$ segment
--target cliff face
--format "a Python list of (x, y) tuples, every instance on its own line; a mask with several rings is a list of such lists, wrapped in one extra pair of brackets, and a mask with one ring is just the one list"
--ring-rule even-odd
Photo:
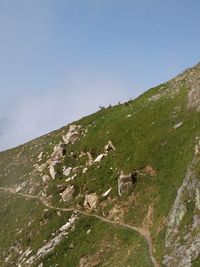
[(197, 172), (200, 160), (200, 147), (199, 138), (197, 138), (197, 143), (195, 147), (194, 156), (192, 161), (189, 166), (182, 184), (178, 190), (176, 198), (173, 206), (168, 216), (167, 229), (165, 241), (165, 247), (168, 254), (164, 256), (163, 264), (167, 266), (175, 266), (186, 267), (191, 266), (192, 261), (197, 258), (200, 253), (200, 186), (200, 181), (198, 178), (198, 172)]
[(1, 266), (130, 266), (140, 266), (195, 267), (200, 266), (200, 193), (199, 167), (200, 155), (200, 127), (199, 122), (200, 100), (200, 66), (196, 65), (175, 78), (148, 91), (135, 100), (104, 109), (47, 135), (16, 148), (0, 153), (0, 256)]

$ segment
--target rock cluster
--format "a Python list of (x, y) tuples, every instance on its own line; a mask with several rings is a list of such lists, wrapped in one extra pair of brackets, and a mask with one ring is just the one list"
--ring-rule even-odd
[(69, 130), (66, 135), (63, 136), (63, 140), (66, 145), (71, 144), (69, 143), (74, 144), (76, 140), (80, 137), (80, 132), (81, 126), (79, 125), (70, 125)]
[[(63, 159), (66, 154), (67, 150), (67, 146), (70, 144), (74, 144), (79, 138), (80, 136), (83, 132), (82, 127), (79, 125), (70, 125), (68, 132), (62, 137), (63, 141), (61, 141), (57, 144), (54, 146), (53, 153), (51, 154), (49, 159), (44, 163), (35, 165), (36, 168), (38, 172), (44, 173), (46, 169), (48, 170), (49, 174), (52, 179), (56, 179), (57, 176), (56, 167), (58, 164), (62, 163)], [(72, 168), (68, 167), (70, 168), (64, 168), (63, 173), (66, 176), (70, 175)], [(38, 156), (38, 162), (40, 162), (43, 158), (44, 153), (40, 152)], [(45, 176), (43, 174), (42, 178), (44, 183), (45, 183), (49, 180), (49, 176), (48, 178), (46, 173)]]

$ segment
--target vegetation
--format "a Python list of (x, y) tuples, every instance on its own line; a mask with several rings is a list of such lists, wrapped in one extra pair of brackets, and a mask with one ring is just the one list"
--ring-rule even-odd
[[(81, 126), (87, 131), (73, 144), (67, 145), (67, 151), (60, 164), (56, 166), (57, 179), (49, 181), (48, 186), (42, 182), (41, 173), (36, 170), (35, 164), (38, 164), (38, 156), (42, 151), (44, 155), (40, 164), (44, 163), (49, 159), (55, 145), (62, 141), (62, 136), (68, 132), (69, 125), (60, 129), (16, 148), (0, 153), (0, 187), (15, 187), (25, 182), (26, 186), (22, 189), (23, 193), (35, 195), (46, 192), (45, 198), (50, 197), (51, 204), (60, 208), (77, 208), (84, 211), (85, 194), (96, 192), (99, 202), (96, 210), (92, 212), (101, 216), (110, 216), (111, 209), (118, 207), (118, 216), (120, 220), (127, 224), (138, 227), (143, 226), (150, 207), (154, 208), (147, 225), (153, 241), (155, 258), (161, 263), (164, 255), (164, 244), (166, 232), (166, 220), (176, 197), (177, 191), (182, 182), (193, 156), (196, 136), (200, 136), (199, 113), (194, 111), (189, 111), (187, 107), (188, 87), (187, 82), (183, 80), (179, 83), (175, 84), (171, 81), (150, 90), (135, 100), (109, 108), (102, 108), (98, 112), (73, 123)], [(46, 266), (79, 266), (80, 260), (85, 259), (97, 266), (123, 266), (148, 267), (152, 266), (147, 245), (143, 237), (136, 232), (108, 224), (90, 216), (80, 215), (73, 231), (56, 246), (54, 250), (40, 261)], [(69, 219), (71, 212), (60, 212), (45, 208), (40, 201), (25, 199), (23, 197), (0, 192), (1, 207), (0, 212), (0, 260), (3, 266), (14, 266), (19, 259), (19, 252), (15, 247), (24, 252), (29, 247), (32, 251), (30, 255), (34, 255), (41, 246)], [(112, 150), (99, 163), (95, 163), (88, 167), (87, 173), (83, 173), (82, 169), (77, 171), (77, 176), (72, 180), (66, 183), (66, 178), (63, 174), (63, 167), (69, 167), (86, 166), (88, 159), (86, 153), (90, 152), (94, 160), (99, 154), (104, 153), (103, 149), (110, 139), (117, 150)], [(118, 179), (120, 172), (129, 173), (143, 169), (147, 166), (151, 166), (156, 175), (144, 174), (138, 175), (137, 181), (128, 192), (119, 197), (118, 192)], [(72, 201), (68, 203), (62, 201), (59, 187), (74, 186), (75, 190)], [(190, 212), (189, 216), (184, 218), (183, 225), (191, 224), (194, 207), (194, 202), (188, 205)], [(101, 195), (110, 188), (112, 188), (108, 198), (104, 199)], [(199, 258), (197, 258), (192, 266), (199, 266)], [(175, 128), (176, 124), (182, 122), (181, 127)], [(11, 254), (7, 264), (4, 260)], [(48, 167), (43, 174), (48, 174)]]

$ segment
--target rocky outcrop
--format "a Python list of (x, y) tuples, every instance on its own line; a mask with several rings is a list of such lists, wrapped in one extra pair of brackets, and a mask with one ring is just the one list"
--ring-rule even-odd
[(51, 234), (55, 236), (55, 237), (47, 242), (44, 246), (39, 249), (38, 250), (35, 255), (31, 256), (27, 261), (25, 257), (22, 261), (22, 262), (24, 265), (22, 266), (29, 266), (34, 264), (35, 262), (44, 257), (48, 254), (53, 251), (56, 246), (61, 242), (64, 237), (67, 238), (67, 236), (69, 232), (69, 230), (73, 230), (75, 226), (75, 223), (78, 218), (78, 215), (75, 213), (73, 213), (69, 219), (66, 224), (61, 227), (60, 228), (58, 232), (59, 232), (58, 234), (54, 233), (55, 234)]
[(66, 135), (63, 136), (63, 140), (66, 145), (71, 144), (69, 143), (74, 144), (74, 142), (78, 139), (80, 135), (80, 131), (81, 127), (80, 125), (70, 125), (69, 130)]
[[(77, 140), (84, 131), (80, 125), (70, 125), (69, 129), (67, 133), (67, 134), (62, 137), (63, 141), (61, 141), (57, 144), (54, 147), (53, 152), (47, 160), (46, 162), (40, 165), (37, 163), (34, 165), (37, 171), (44, 174), (45, 170), (48, 170), (49, 173), (51, 178), (54, 179), (58, 176), (56, 170), (56, 166), (63, 163), (64, 156), (66, 155), (67, 151), (67, 145), (72, 144)], [(66, 168), (66, 166), (63, 170), (63, 175), (68, 176), (69, 176), (72, 170), (72, 167)], [(41, 161), (43, 158), (44, 152), (41, 152), (38, 157), (38, 161)], [(43, 177), (43, 182), (46, 183), (47, 181), (44, 176), (40, 175)]]
[(173, 82), (176, 88), (180, 87), (181, 84), (186, 84), (188, 89), (187, 102), (187, 108), (191, 110), (200, 111), (200, 78), (199, 80), (200, 72), (200, 64), (196, 64), (195, 66), (186, 70), (179, 75), (170, 82)]
[[(171, 267), (177, 266), (178, 267), (192, 267), (192, 261), (197, 258), (200, 253), (200, 213), (198, 208), (199, 206), (199, 198), (198, 193), (200, 190), (200, 182), (196, 176), (196, 168), (200, 162), (200, 157), (199, 153), (195, 153), (193, 160), (191, 164), (188, 168), (187, 172), (182, 184), (178, 190), (176, 198), (173, 206), (170, 212), (167, 227), (167, 232), (165, 242), (166, 254), (162, 262), (164, 266)], [(198, 140), (197, 147), (200, 147), (200, 144)], [(198, 150), (196, 146), (195, 151), (199, 151)], [(187, 221), (183, 219), (187, 217)], [(190, 213), (192, 208), (192, 214)]]
[(58, 162), (60, 161), (62, 157), (66, 154), (66, 144), (62, 143), (64, 142), (59, 142), (59, 144), (54, 146), (54, 150), (52, 154), (51, 155), (51, 161)]

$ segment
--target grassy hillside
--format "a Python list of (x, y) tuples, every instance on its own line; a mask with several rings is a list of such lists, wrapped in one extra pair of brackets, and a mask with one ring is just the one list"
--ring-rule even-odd
[[(150, 90), (135, 100), (112, 107), (107, 108), (73, 123), (82, 127), (76, 129), (78, 135), (76, 140), (65, 144), (62, 138), (71, 130), (69, 125), (54, 132), (13, 149), (0, 153), (0, 197), (1, 201), (0, 214), (0, 258), (1, 266), (130, 266), (138, 267), (153, 266), (173, 266), (173, 261), (169, 262), (163, 261), (165, 255), (171, 255), (170, 248), (166, 248), (166, 239), (169, 223), (169, 215), (176, 199), (177, 191), (180, 187), (190, 165), (194, 160), (194, 150), (197, 140), (200, 135), (199, 113), (196, 107), (191, 105), (191, 90), (198, 89), (198, 83), (194, 83), (198, 77), (200, 72), (198, 66), (178, 76), (179, 77)], [(189, 232), (196, 218), (200, 220), (198, 206), (198, 191), (196, 198), (185, 193), (185, 202), (189, 211), (177, 226), (180, 233), (177, 245), (183, 250), (179, 243), (181, 238), (184, 245), (184, 235)], [(72, 215), (73, 210), (80, 211), (74, 224), (52, 251), (30, 263), (26, 261), (54, 237), (59, 234), (60, 227), (66, 223)], [(123, 179), (123, 193), (119, 196), (119, 178), (122, 173), (130, 179), (126, 185)], [(142, 234), (122, 225), (135, 227), (143, 230), (150, 235), (151, 242), (147, 242)], [(191, 261), (192, 266), (199, 266), (198, 247)], [(60, 141), (65, 150), (60, 149), (56, 155), (51, 155)], [(68, 201), (63, 201), (62, 194), (69, 187)], [(92, 203), (86, 202), (86, 196), (96, 195)], [(198, 180), (198, 166), (196, 162), (193, 171)], [(149, 243), (152, 243), (152, 252), (157, 262), (152, 261)], [(106, 218), (113, 222), (122, 223), (116, 225), (99, 219)], [(50, 171), (51, 165), (55, 173), (55, 180), (51, 176)], [(69, 176), (63, 174), (65, 170), (71, 167)], [(199, 238), (198, 230), (193, 237), (194, 241)], [(185, 246), (189, 249), (192, 238)], [(104, 147), (110, 142), (113, 147)], [(102, 159), (95, 161), (100, 154)], [(10, 192), (2, 189), (9, 188)], [(103, 194), (110, 189), (106, 196)], [(35, 196), (30, 200), (28, 196)], [(99, 218), (91, 215), (99, 215)]]

